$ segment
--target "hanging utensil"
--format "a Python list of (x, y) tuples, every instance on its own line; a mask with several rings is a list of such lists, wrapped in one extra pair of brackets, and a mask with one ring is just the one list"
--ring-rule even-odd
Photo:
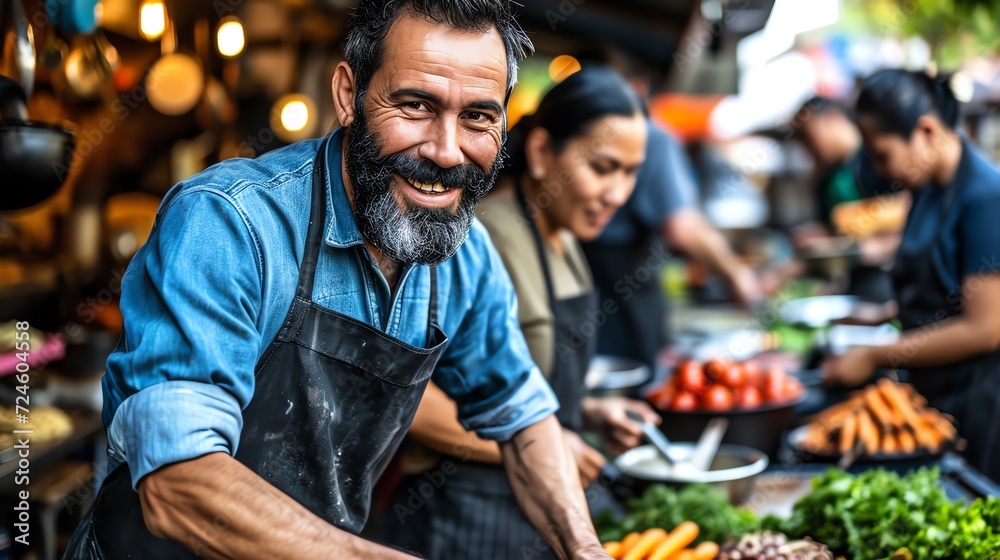
[(33, 33), (30, 27), (20, 0), (0, 0), (0, 35), (2, 39), (0, 57), (0, 74), (9, 77), (20, 85), (25, 98), (30, 97), (33, 87), (36, 63)]

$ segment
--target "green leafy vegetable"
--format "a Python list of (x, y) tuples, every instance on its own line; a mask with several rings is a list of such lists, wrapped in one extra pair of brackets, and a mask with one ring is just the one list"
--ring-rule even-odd
[(606, 512), (594, 519), (601, 542), (620, 540), (629, 533), (642, 531), (656, 527), (671, 530), (684, 521), (694, 521), (700, 528), (697, 544), (705, 541), (722, 542), (733, 536), (756, 530), (760, 526), (757, 517), (748, 509), (732, 507), (724, 493), (710, 486), (702, 484), (691, 484), (678, 491), (663, 485), (653, 485), (639, 498), (630, 500), (627, 504), (630, 513), (624, 519), (616, 520), (611, 513)]
[(887, 559), (897, 550), (906, 547), (916, 559), (1000, 560), (1000, 499), (978, 500), (969, 506), (959, 502), (951, 502), (939, 482), (938, 469), (921, 469), (903, 476), (880, 469), (873, 469), (856, 476), (832, 469), (813, 481), (813, 491), (795, 505), (792, 516), (785, 520), (770, 516), (761, 521), (764, 528), (782, 532), (794, 538), (809, 536), (829, 546), (834, 553), (853, 558)]

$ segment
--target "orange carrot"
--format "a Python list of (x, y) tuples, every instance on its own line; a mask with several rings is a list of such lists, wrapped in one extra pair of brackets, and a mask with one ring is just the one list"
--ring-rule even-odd
[(896, 384), (886, 379), (880, 379), (879, 386), (883, 395), (888, 403), (892, 404), (899, 412), (907, 423), (911, 425), (916, 424), (919, 420), (919, 416), (914, 409), (909, 399), (901, 388)]
[(858, 427), (858, 414), (853, 414), (847, 417), (840, 431), (839, 448), (840, 452), (844, 454), (848, 453), (854, 446), (855, 441), (857, 437)]
[(656, 528), (652, 528), (644, 532), (634, 546), (624, 554), (623, 560), (642, 560), (663, 541), (669, 538), (667, 533), (664, 529)]
[(618, 541), (612, 541), (604, 544), (603, 547), (606, 553), (613, 558), (618, 558), (620, 554), (622, 547), (622, 543)]
[(862, 410), (858, 415), (858, 436), (864, 446), (866, 453), (870, 455), (875, 455), (879, 449), (879, 435), (878, 430), (871, 416), (867, 410)]
[(916, 449), (916, 443), (909, 429), (903, 429), (899, 431), (898, 438), (899, 446), (903, 453), (908, 454), (913, 454)]
[(922, 412), (922, 417), (943, 435), (946, 440), (951, 440), (955, 438), (957, 434), (957, 432), (953, 424), (946, 419), (935, 409), (927, 409)]
[(676, 527), (663, 542), (662, 541), (649, 558), (649, 560), (665, 560), (677, 552), (682, 550), (690, 544), (697, 538), (699, 531), (699, 527), (694, 523), (690, 521), (685, 521)]
[(631, 550), (639, 540), (641, 537), (641, 533), (634, 532), (627, 535), (622, 541), (622, 546), (620, 550), (618, 555), (616, 556), (616, 560), (621, 560), (629, 550)]
[(693, 560), (713, 560), (718, 555), (719, 547), (715, 542), (703, 542), (695, 549)]
[(679, 551), (672, 555), (666, 560), (694, 560), (696, 553), (693, 549), (685, 549), (680, 551)]
[(899, 441), (893, 432), (889, 431), (884, 433), (882, 441), (882, 452), (887, 455), (896, 455), (899, 451)]
[(894, 416), (884, 401), (880, 391), (876, 388), (871, 388), (865, 392), (865, 401), (868, 409), (885, 431), (894, 423)]

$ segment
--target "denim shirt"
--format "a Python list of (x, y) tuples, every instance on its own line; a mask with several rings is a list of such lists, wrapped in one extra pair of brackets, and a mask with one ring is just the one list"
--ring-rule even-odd
[[(162, 466), (216, 452), (236, 453), (243, 421), (242, 411), (254, 396), (254, 367), (285, 319), (293, 298), (309, 220), (313, 166), (323, 139), (303, 141), (252, 159), (231, 159), (216, 165), (173, 187), (161, 203), (150, 237), (128, 266), (122, 281), (123, 336), (108, 360), (103, 383), (103, 421), (108, 430), (111, 465), (128, 462), (134, 488), (142, 477)], [(432, 379), (458, 404), (461, 424), (485, 438), (503, 441), (558, 409), (557, 399), (531, 359), (517, 320), (516, 299), (509, 277), (482, 224), (476, 221), (456, 255), (438, 266), (438, 323), (450, 339)], [(429, 267), (416, 265), (403, 268), (394, 296), (359, 233), (341, 175), (342, 130), (333, 131), (326, 154), (327, 222), (313, 290), (314, 302), (372, 326), (408, 344), (424, 348), (428, 339)]]

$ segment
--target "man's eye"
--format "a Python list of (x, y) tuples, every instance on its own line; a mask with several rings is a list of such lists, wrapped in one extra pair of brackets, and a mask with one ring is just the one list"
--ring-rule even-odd
[(489, 113), (482, 112), (476, 111), (471, 111), (466, 114), (466, 119), (474, 123), (483, 125), (492, 123), (496, 121), (496, 117)]
[(409, 102), (402, 104), (405, 108), (413, 110), (421, 110), (425, 108), (424, 102), (414, 101), (413, 102)]

